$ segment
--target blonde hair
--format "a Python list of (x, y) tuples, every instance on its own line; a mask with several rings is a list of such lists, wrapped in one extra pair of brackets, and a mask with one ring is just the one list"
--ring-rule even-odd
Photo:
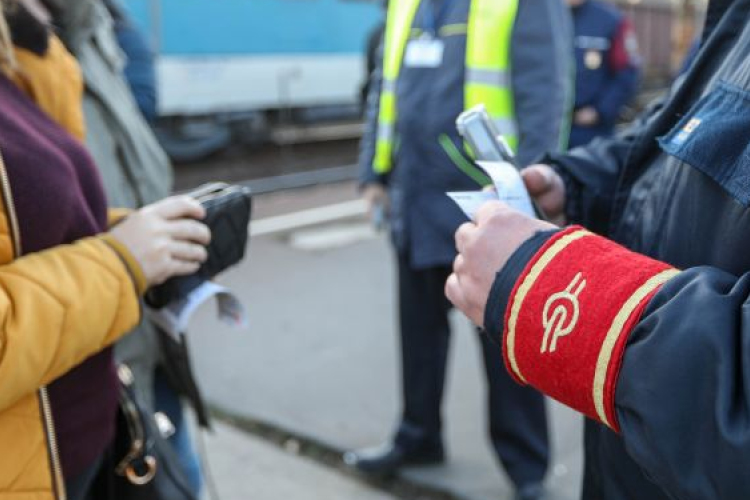
[(0, 70), (9, 71), (15, 67), (15, 61), (10, 32), (5, 16), (5, 11), (10, 4), (7, 0), (0, 0)]

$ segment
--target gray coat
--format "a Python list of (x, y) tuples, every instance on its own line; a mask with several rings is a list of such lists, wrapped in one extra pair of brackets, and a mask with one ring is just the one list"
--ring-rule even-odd
[(173, 180), (172, 168), (166, 155), (140, 112), (123, 75), (125, 59), (117, 41), (113, 26), (113, 21), (105, 6), (97, 0), (67, 0), (59, 22), (62, 26), (61, 38), (81, 64), (85, 82), (84, 110), (87, 129), (86, 143), (100, 170), (110, 206), (135, 208), (152, 202), (171, 194)]
[[(87, 131), (86, 144), (100, 171), (109, 206), (136, 208), (163, 198), (171, 193), (173, 178), (172, 168), (167, 157), (138, 108), (123, 74), (125, 59), (116, 39), (113, 20), (105, 6), (99, 0), (65, 0), (58, 22), (62, 28), (60, 36), (81, 65), (85, 83), (84, 110)], [(159, 343), (153, 325), (145, 319), (136, 330), (117, 344), (116, 357), (130, 365), (139, 383), (137, 387), (144, 403), (152, 401), (153, 374), (160, 357)]]
[[(360, 158), (361, 184), (379, 182), (389, 185), (391, 198), (390, 220), (394, 242), (398, 251), (407, 254), (415, 269), (450, 264), (455, 256), (453, 236), (458, 226), (467, 219), (446, 195), (445, 191), (476, 190), (480, 186), (456, 166), (439, 143), (439, 137), (444, 133), (463, 152), (462, 144), (455, 127), (455, 119), (464, 108), (464, 79), (466, 35), (442, 36), (445, 46), (443, 63), (438, 69), (402, 67), (396, 90), (398, 114), (393, 172), (388, 176), (377, 176), (372, 169), (375, 146), (381, 82), (381, 66), (374, 71), (368, 103), (367, 128), (361, 145)], [(572, 105), (573, 65), (572, 31), (568, 9), (561, 0), (520, 0), (511, 42), (512, 83), (519, 134), (518, 161), (525, 166), (546, 152), (559, 150), (567, 135), (569, 109)], [(440, 25), (467, 24), (470, 0), (451, 0)], [(427, 0), (423, 0), (416, 14), (413, 28), (424, 29), (429, 25)]]

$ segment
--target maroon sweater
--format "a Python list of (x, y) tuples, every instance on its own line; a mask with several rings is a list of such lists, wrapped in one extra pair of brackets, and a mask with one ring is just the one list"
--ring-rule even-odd
[[(83, 146), (44, 114), (4, 76), (0, 73), (0, 146), (5, 162), (19, 223), (22, 252), (27, 254), (74, 241), (104, 231), (107, 223), (106, 201), (97, 169)], [(117, 383), (110, 348), (90, 358), (50, 385), (49, 390), (64, 475), (67, 479), (78, 475), (104, 451), (113, 438), (117, 403)]]

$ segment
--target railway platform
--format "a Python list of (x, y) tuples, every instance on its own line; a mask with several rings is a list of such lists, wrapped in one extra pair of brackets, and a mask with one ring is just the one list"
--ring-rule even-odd
[[(341, 488), (361, 487), (365, 493), (350, 493), (349, 498), (366, 498), (373, 488), (388, 498), (432, 500), (493, 500), (511, 498), (510, 486), (491, 453), (486, 436), (481, 356), (473, 329), (466, 319), (456, 314), (445, 406), (447, 464), (437, 467), (408, 469), (391, 481), (369, 482), (347, 469), (340, 460), (342, 451), (376, 444), (388, 438), (398, 413), (398, 348), (395, 324), (393, 259), (386, 234), (373, 231), (364, 218), (364, 206), (357, 199), (354, 182), (348, 181), (258, 195), (247, 260), (219, 280), (237, 292), (249, 310), (250, 326), (246, 331), (234, 331), (217, 324), (211, 307), (199, 311), (188, 333), (199, 381), (209, 401), (222, 420), (260, 440), (271, 450), (292, 453), (294, 460), (312, 461), (346, 483)], [(578, 497), (581, 471), (582, 422), (573, 412), (550, 402), (554, 457), (549, 472), (550, 500), (573, 500)], [(247, 461), (249, 470), (266, 460), (233, 443), (227, 449), (217, 451), (214, 469), (221, 469), (234, 452)], [(264, 478), (270, 491), (286, 492), (286, 482), (302, 482), (290, 467), (288, 475), (269, 470)], [(229, 482), (247, 483), (246, 495), (221, 497), (225, 500), (256, 497), (252, 479), (230, 473)], [(317, 499), (317, 486), (310, 484), (309, 491), (297, 490), (294, 500)]]

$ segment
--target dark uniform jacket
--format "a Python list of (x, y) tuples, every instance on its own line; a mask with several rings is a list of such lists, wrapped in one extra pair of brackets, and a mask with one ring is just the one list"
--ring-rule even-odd
[[(390, 218), (392, 232), (397, 249), (407, 255), (415, 269), (451, 264), (455, 256), (454, 232), (467, 218), (445, 193), (449, 191), (478, 190), (478, 182), (458, 168), (438, 140), (444, 135), (464, 156), (464, 162), (471, 163), (463, 152), (462, 142), (456, 130), (455, 121), (464, 108), (464, 76), (466, 45), (465, 29), (471, 0), (440, 0), (433, 11), (445, 13), (439, 21), (439, 35), (446, 45), (441, 68), (417, 68), (404, 66), (401, 70), (396, 91), (398, 114), (393, 171), (389, 177), (376, 176), (372, 168), (375, 146), (381, 82), (381, 67), (375, 70), (368, 103), (367, 128), (361, 145), (360, 164), (362, 183), (380, 182), (389, 184), (391, 197)], [(560, 0), (520, 0), (511, 40), (512, 83), (519, 134), (518, 163), (527, 164), (548, 151), (557, 150), (567, 130), (566, 112), (571, 100), (572, 85), (571, 30), (567, 9)], [(413, 22), (412, 38), (417, 37), (432, 24), (427, 6), (431, 0), (423, 0)], [(377, 65), (383, 66), (381, 56)]]
[[(702, 47), (690, 69), (662, 103), (653, 107), (638, 123), (616, 139), (600, 140), (551, 161), (566, 179), (569, 217), (633, 250), (684, 270), (656, 293), (629, 332), (613, 399), (622, 434), (597, 426), (587, 444), (587, 473), (584, 497), (591, 500), (711, 499), (746, 500), (750, 495), (750, 219), (750, 0), (712, 0), (708, 11)], [(507, 303), (520, 269), (531, 253), (517, 251), (494, 285), (495, 300), (488, 303), (488, 326), (498, 322), (504, 311), (490, 311), (497, 304)], [(593, 305), (581, 304), (581, 315), (590, 314), (613, 299), (601, 293)], [(630, 272), (637, 273), (642, 257), (634, 255)], [(614, 276), (609, 285), (614, 293), (619, 283)], [(575, 377), (572, 373), (558, 372), (558, 377)], [(588, 279), (588, 289), (594, 288), (593, 279)]]
[(575, 38), (574, 40), (576, 64), (575, 109), (591, 106), (596, 110), (599, 116), (599, 123), (590, 127), (573, 126), (571, 130), (570, 145), (573, 147), (586, 144), (595, 137), (612, 135), (618, 118), (623, 108), (634, 96), (638, 87), (640, 72), (640, 63), (634, 31), (628, 19), (613, 6), (597, 0), (588, 0), (579, 6), (572, 8)]

